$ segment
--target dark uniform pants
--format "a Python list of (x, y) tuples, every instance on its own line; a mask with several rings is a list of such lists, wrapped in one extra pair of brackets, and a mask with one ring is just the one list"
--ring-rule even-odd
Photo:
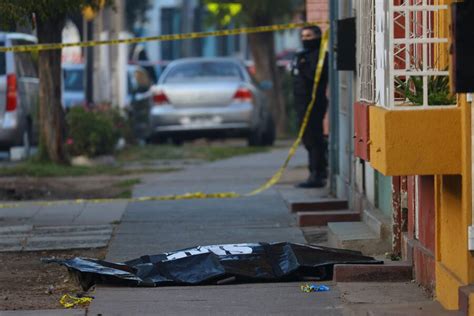
[[(324, 136), (323, 122), (327, 109), (327, 101), (321, 102), (315, 105), (311, 114), (310, 119), (302, 140), (303, 143), (308, 152), (309, 164), (309, 169), (311, 177), (322, 176), (326, 176), (327, 172), (327, 142)], [(300, 107), (297, 112), (300, 126), (303, 120), (306, 108)], [(301, 104), (309, 104), (305, 97), (304, 100), (298, 100), (305, 103), (299, 103)]]

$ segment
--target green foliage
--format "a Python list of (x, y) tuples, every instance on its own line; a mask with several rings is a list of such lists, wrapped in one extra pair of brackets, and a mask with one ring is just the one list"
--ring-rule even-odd
[[(103, 175), (122, 176), (128, 176), (141, 174), (164, 173), (180, 171), (182, 169), (174, 168), (153, 168), (149, 167), (128, 169), (123, 166), (97, 165), (99, 166), (74, 166), (57, 164), (47, 161), (41, 161), (37, 158), (33, 158), (29, 160), (12, 166), (0, 167), (0, 176), (13, 176), (17, 177), (21, 176), (34, 177), (68, 177), (91, 176)], [(125, 184), (120, 187), (125, 188)]]
[[(429, 76), (428, 81), (428, 105), (451, 105), (456, 103), (456, 97), (450, 93), (449, 84), (449, 76)], [(417, 76), (412, 76), (407, 80), (403, 80), (399, 78), (396, 79), (396, 91), (407, 99), (407, 100), (415, 105), (423, 105), (423, 77)]]
[(118, 109), (108, 106), (104, 109), (97, 110), (105, 117), (112, 122), (114, 130), (114, 137), (119, 138), (124, 138), (127, 144), (131, 144), (135, 143), (136, 139), (133, 131), (131, 127), (131, 123), (128, 119), (124, 117)]
[[(76, 13), (85, 7), (90, 6), (95, 9), (100, 8), (101, 0), (0, 0), (0, 23), (4, 25), (11, 25), (11, 23), (17, 23), (25, 25), (32, 23), (33, 14), (37, 17), (35, 18), (44, 20), (53, 19)], [(113, 0), (106, 0), (104, 5), (109, 5), (113, 4)]]
[(198, 145), (186, 144), (183, 146), (178, 147), (169, 145), (145, 146), (140, 147), (136, 146), (130, 147), (120, 152), (117, 158), (121, 162), (128, 162), (162, 160), (194, 159), (199, 160), (213, 161), (230, 158), (236, 156), (265, 152), (269, 151), (269, 147), (258, 147), (236, 146), (227, 145), (223, 146), (215, 145), (211, 146), (207, 145)]
[(21, 163), (12, 167), (6, 167), (0, 168), (0, 176), (18, 176), (41, 177), (54, 177), (77, 176), (82, 176), (104, 174), (116, 174), (120, 170), (116, 167), (106, 167), (102, 166), (98, 167), (72, 166), (57, 164), (45, 161), (40, 161), (36, 159), (31, 159), (33, 160)]
[(141, 180), (136, 178), (132, 179), (124, 180), (116, 184), (115, 187), (127, 189), (134, 186), (135, 185), (137, 185), (141, 183)]
[[(229, 22), (229, 17), (232, 17), (232, 22), (236, 25), (242, 24), (248, 26), (253, 26), (266, 25), (274, 23), (280, 23), (288, 20), (298, 7), (303, 5), (305, 1), (299, 0), (294, 0), (290, 1), (286, 0), (226, 0), (222, 1), (210, 0), (205, 0), (203, 4), (207, 5), (211, 4), (214, 5), (218, 4), (218, 8), (210, 16), (210, 20), (217, 24)], [(234, 8), (228, 4), (241, 4), (242, 8), (237, 14)]]
[(87, 111), (80, 107), (77, 107), (70, 110), (66, 118), (68, 126), (68, 139), (67, 146), (68, 150), (71, 155), (85, 155), (91, 157), (100, 155), (113, 153), (116, 144), (120, 136), (119, 130), (115, 128), (112, 116), (110, 113), (95, 111)]

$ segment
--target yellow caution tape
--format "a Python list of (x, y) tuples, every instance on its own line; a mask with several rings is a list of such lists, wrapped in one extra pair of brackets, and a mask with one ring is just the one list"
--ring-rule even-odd
[(320, 80), (324, 66), (326, 53), (327, 51), (329, 39), (329, 29), (324, 34), (321, 43), (318, 62), (316, 70), (312, 93), (312, 97), (310, 102), (305, 113), (297, 138), (293, 144), (290, 148), (288, 155), (284, 162), (277, 172), (264, 184), (258, 188), (244, 196), (253, 196), (265, 191), (273, 186), (278, 183), (292, 158), (295, 155), (296, 151), (300, 144), (309, 122), (310, 116), (315, 105), (316, 101), (317, 89), (319, 85)]
[[(75, 203), (99, 203), (122, 202), (135, 202), (158, 201), (184, 200), (199, 199), (228, 199), (252, 196), (257, 195), (269, 189), (279, 182), (284, 172), (287, 168), (289, 163), (295, 154), (309, 123), (310, 116), (316, 103), (317, 88), (319, 84), (323, 69), (329, 40), (329, 31), (325, 31), (322, 40), (312, 93), (312, 99), (306, 110), (297, 138), (292, 145), (286, 158), (282, 165), (268, 181), (256, 189), (246, 194), (240, 194), (233, 192), (207, 193), (200, 192), (188, 193), (180, 195), (154, 196), (141, 197), (125, 199), (78, 199), (73, 201), (67, 200), (62, 201), (40, 202), (33, 202), (34, 205), (44, 206), (61, 205)], [(20, 204), (10, 204), (0, 204), (0, 208), (15, 208), (20, 207)]]
[(57, 50), (69, 47), (92, 47), (104, 45), (134, 44), (155, 41), (173, 41), (180, 40), (197, 39), (209, 37), (235, 35), (256, 33), (280, 31), (306, 27), (321, 24), (327, 24), (327, 21), (322, 21), (316, 22), (312, 22), (281, 24), (277, 25), (252, 27), (213, 31), (201, 32), (197, 32), (178, 34), (163, 35), (148, 37), (95, 41), (68, 43), (52, 43), (32, 45), (22, 45), (10, 47), (0, 47), (0, 52), (26, 52), (52, 50)]
[(93, 299), (92, 297), (78, 297), (67, 294), (66, 294), (61, 297), (60, 301), (59, 301), (62, 306), (66, 308), (72, 308), (78, 305), (85, 305), (91, 303)]

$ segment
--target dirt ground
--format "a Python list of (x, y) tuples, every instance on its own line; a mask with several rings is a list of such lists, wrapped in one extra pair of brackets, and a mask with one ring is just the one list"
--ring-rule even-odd
[(65, 294), (77, 294), (82, 292), (81, 288), (69, 276), (67, 269), (61, 266), (54, 264), (45, 264), (40, 261), (41, 258), (69, 258), (79, 256), (84, 257), (101, 258), (105, 258), (106, 248), (101, 249), (72, 250), (68, 251), (52, 251), (30, 252), (0, 253), (0, 310), (23, 310), (46, 309), (63, 309), (58, 300)]
[(130, 180), (139, 178), (139, 176), (115, 176), (102, 175), (98, 176), (62, 177), (43, 178), (23, 177), (0, 177), (0, 201), (17, 201), (40, 200), (84, 199), (128, 197), (127, 196), (132, 186), (127, 184)]

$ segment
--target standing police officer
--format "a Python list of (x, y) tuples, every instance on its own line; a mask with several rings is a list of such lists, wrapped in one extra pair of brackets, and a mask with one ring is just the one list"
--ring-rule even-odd
[[(326, 91), (328, 82), (328, 71), (327, 58), (325, 58), (324, 66), (317, 89), (316, 102), (312, 111), (308, 125), (302, 140), (304, 145), (308, 152), (309, 162), (309, 170), (310, 174), (307, 181), (296, 185), (302, 188), (315, 188), (324, 187), (326, 183), (327, 173), (327, 154), (326, 141), (323, 134), (323, 121), (327, 110), (328, 102), (326, 95)], [(293, 61), (292, 67), (294, 102), (297, 115), (300, 127), (307, 108), (311, 101), (316, 69), (318, 64), (321, 41), (321, 29), (316, 26), (302, 28), (301, 34), (301, 38), (304, 50), (297, 53)]]

